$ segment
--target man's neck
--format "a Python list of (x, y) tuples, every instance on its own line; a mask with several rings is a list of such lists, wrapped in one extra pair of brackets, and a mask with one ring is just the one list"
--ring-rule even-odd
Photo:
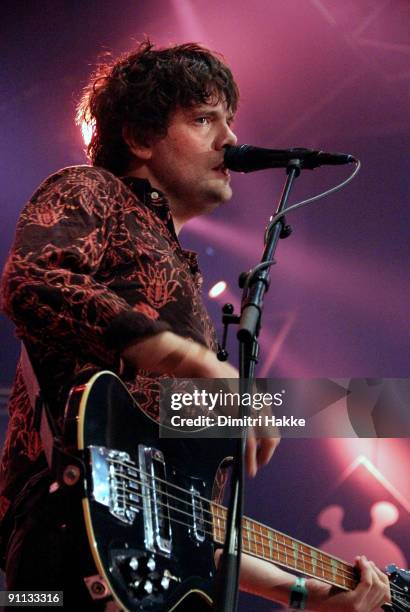
[(184, 224), (192, 218), (182, 213), (180, 205), (172, 200), (154, 177), (152, 177), (148, 169), (144, 166), (134, 166), (127, 171), (127, 176), (148, 180), (152, 188), (157, 189), (163, 193), (167, 199), (172, 216), (175, 232), (177, 236), (178, 236)]

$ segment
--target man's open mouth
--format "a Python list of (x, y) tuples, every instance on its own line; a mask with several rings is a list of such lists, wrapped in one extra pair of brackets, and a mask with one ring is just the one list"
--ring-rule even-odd
[(227, 176), (229, 175), (229, 171), (224, 164), (225, 163), (223, 163), (218, 166), (212, 169), (214, 170), (222, 173)]

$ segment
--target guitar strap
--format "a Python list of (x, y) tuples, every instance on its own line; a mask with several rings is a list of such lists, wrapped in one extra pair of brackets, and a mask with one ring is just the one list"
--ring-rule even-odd
[(22, 341), (21, 346), (20, 362), (22, 375), (31, 406), (33, 410), (35, 426), (39, 433), (49, 469), (54, 476), (55, 472), (54, 451), (59, 442), (58, 428), (52, 415), (48, 404), (43, 395), (25, 344)]

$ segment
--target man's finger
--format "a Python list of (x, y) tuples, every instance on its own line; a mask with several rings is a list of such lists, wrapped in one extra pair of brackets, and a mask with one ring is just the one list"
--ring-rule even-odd
[(259, 445), (256, 458), (258, 467), (261, 467), (267, 464), (271, 459), (280, 440), (279, 438), (260, 438), (259, 441)]
[(246, 456), (245, 454), (246, 466), (247, 472), (249, 476), (253, 477), (256, 475), (258, 467), (257, 460), (257, 442), (254, 434), (250, 431), (248, 435), (246, 447)]
[(370, 564), (365, 556), (360, 556), (356, 558), (356, 563), (360, 571), (360, 581), (356, 588), (354, 592), (356, 596), (361, 600), (359, 601), (365, 601), (368, 594), (372, 586), (373, 582), (373, 574), (372, 569)]
[(391, 603), (390, 583), (388, 578), (386, 574), (380, 570), (377, 566), (373, 564), (374, 566), (374, 570), (378, 578), (382, 584), (384, 588), (383, 604), (384, 603)]

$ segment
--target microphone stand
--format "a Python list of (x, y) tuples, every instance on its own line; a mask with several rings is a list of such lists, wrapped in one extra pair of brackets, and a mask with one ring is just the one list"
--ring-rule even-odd
[[(242, 273), (239, 278), (239, 287), (243, 289), (240, 316), (234, 315), (232, 305), (226, 304), (223, 309), (224, 336), (223, 344), (218, 353), (218, 358), (223, 362), (228, 356), (225, 346), (227, 335), (227, 329), (230, 324), (239, 324), (237, 335), (239, 343), (239, 368), (240, 376), (239, 385), (240, 397), (245, 393), (251, 393), (255, 376), (255, 372), (259, 351), (258, 337), (260, 333), (264, 294), (268, 291), (270, 283), (269, 269), (274, 263), (274, 256), (279, 239), (288, 237), (292, 231), (290, 226), (286, 225), (283, 217), (270, 227), (265, 240), (265, 247), (260, 264), (247, 273)], [(242, 429), (242, 435), (237, 439), (233, 467), (224, 546), (217, 574), (214, 608), (218, 612), (233, 612), (237, 611), (241, 551), (242, 547), (242, 529), (244, 482), (244, 469), (247, 434), (247, 426)], [(294, 180), (299, 176), (302, 166), (302, 160), (296, 158), (289, 161), (286, 170), (287, 177), (275, 215), (281, 212), (285, 209)], [(246, 424), (249, 408), (240, 403), (240, 416)]]

